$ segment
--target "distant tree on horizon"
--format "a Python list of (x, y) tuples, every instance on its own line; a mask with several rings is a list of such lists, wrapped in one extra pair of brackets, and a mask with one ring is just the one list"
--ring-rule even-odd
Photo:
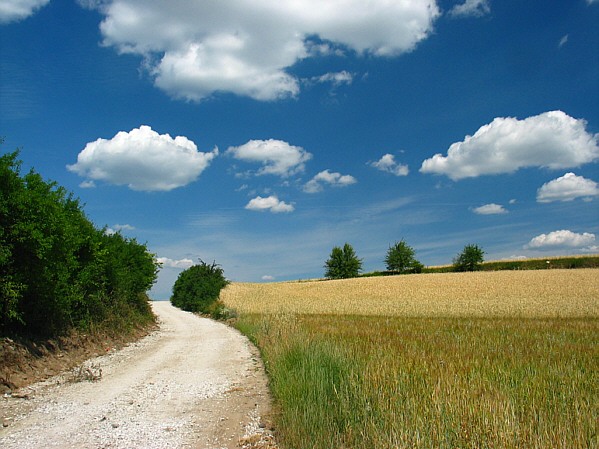
[(336, 246), (333, 248), (329, 258), (325, 263), (325, 277), (329, 279), (343, 279), (357, 277), (362, 268), (362, 260), (357, 257), (353, 248), (350, 244), (346, 243), (342, 248)]
[(408, 273), (421, 273), (423, 266), (415, 257), (415, 250), (411, 247), (402, 239), (402, 240), (389, 247), (385, 260), (387, 270), (401, 274)]
[(454, 270), (459, 272), (470, 271), (475, 271), (479, 270), (482, 263), (484, 259), (484, 251), (477, 245), (469, 244), (464, 247), (463, 251), (454, 258), (453, 262)]

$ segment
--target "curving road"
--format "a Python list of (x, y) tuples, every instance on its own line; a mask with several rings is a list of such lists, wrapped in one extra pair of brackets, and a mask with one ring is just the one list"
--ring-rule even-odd
[[(1, 398), (0, 413), (3, 426), (0, 430), (0, 448), (19, 448), (238, 448), (243, 442), (265, 438), (261, 416), (268, 412), (269, 404), (265, 375), (256, 350), (241, 334), (225, 325), (176, 309), (167, 302), (154, 302), (153, 308), (160, 321), (160, 330), (120, 351), (87, 361), (83, 369), (34, 385), (14, 396)], [(99, 376), (98, 381), (88, 381), (84, 377)]]

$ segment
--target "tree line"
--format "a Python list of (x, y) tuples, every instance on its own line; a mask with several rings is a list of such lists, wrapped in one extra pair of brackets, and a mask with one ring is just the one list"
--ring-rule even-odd
[[(346, 243), (343, 247), (334, 247), (324, 266), (325, 270), (325, 277), (329, 279), (343, 279), (359, 276), (362, 266), (362, 259), (358, 258), (353, 248), (350, 244)], [(389, 247), (384, 260), (388, 274), (421, 273), (424, 267), (416, 258), (414, 249), (411, 247), (403, 239)], [(483, 261), (484, 251), (478, 245), (468, 244), (464, 248), (453, 260), (453, 267), (454, 271), (474, 271), (479, 269)]]
[(0, 335), (23, 335), (39, 337), (54, 337), (74, 328), (85, 329), (103, 323), (111, 326), (134, 326), (152, 321), (153, 317), (146, 293), (155, 281), (159, 266), (145, 245), (116, 233), (108, 233), (106, 228), (97, 229), (84, 213), (79, 200), (56, 183), (44, 181), (33, 169), (22, 176), (21, 165), (17, 151), (0, 156)]

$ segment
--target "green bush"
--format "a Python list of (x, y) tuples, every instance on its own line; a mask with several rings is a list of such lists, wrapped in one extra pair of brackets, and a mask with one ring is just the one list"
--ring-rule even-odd
[(182, 310), (209, 314), (215, 310), (212, 307), (219, 297), (220, 291), (223, 288), (229, 283), (225, 278), (222, 268), (214, 262), (210, 265), (200, 260), (200, 264), (191, 267), (181, 272), (178, 277), (173, 287), (173, 293), (171, 297), (171, 303)]
[(135, 320), (147, 321), (153, 317), (145, 293), (156, 279), (157, 265), (145, 246), (116, 234), (108, 236), (104, 230), (99, 230), (87, 219), (77, 199), (54, 182), (47, 182), (32, 170), (22, 177), (20, 173), (21, 162), (17, 160), (18, 151), (0, 156), (0, 334), (16, 334), (37, 337), (54, 337), (76, 327), (84, 329), (109, 319), (131, 317)]

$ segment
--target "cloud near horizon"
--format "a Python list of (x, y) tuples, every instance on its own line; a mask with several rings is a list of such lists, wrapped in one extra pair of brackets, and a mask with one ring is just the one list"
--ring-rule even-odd
[(537, 191), (537, 202), (544, 203), (559, 201), (572, 201), (577, 198), (592, 199), (592, 197), (599, 196), (599, 186), (595, 181), (578, 176), (570, 171), (563, 176), (543, 184)]
[(187, 269), (194, 265), (194, 262), (190, 259), (185, 258), (179, 260), (175, 260), (165, 257), (159, 257), (155, 260), (162, 265), (162, 268), (164, 268)]
[(143, 125), (128, 132), (119, 132), (111, 140), (101, 139), (88, 143), (78, 156), (75, 164), (67, 165), (67, 169), (90, 181), (102, 181), (116, 185), (126, 185), (134, 191), (169, 191), (186, 185), (196, 180), (218, 154), (217, 148), (208, 153), (198, 152), (195, 143), (185, 137), (178, 136), (173, 139), (169, 134), (160, 135), (149, 127)]
[(446, 156), (437, 154), (422, 163), (420, 172), (445, 175), (455, 181), (465, 178), (516, 172), (520, 168), (535, 167), (556, 169), (576, 167), (599, 159), (599, 134), (594, 135), (586, 132), (586, 120), (573, 118), (561, 111), (551, 111), (521, 120), (514, 118), (496, 118), (489, 124), (483, 126), (472, 136), (468, 136), (461, 142), (453, 143), (449, 148)]
[(361, 55), (371, 55), (377, 57), (390, 57), (411, 51), (432, 33), (434, 21), (441, 15), (435, 0), (405, 0), (401, 2), (348, 0), (325, 2), (314, 0), (295, 1), (265, 0), (258, 2), (149, 2), (145, 0), (107, 0), (87, 3), (88, 7), (95, 7), (104, 17), (100, 27), (104, 46), (114, 47), (119, 53), (140, 55), (144, 60), (144, 65), (157, 87), (174, 97), (191, 101), (200, 101), (218, 92), (228, 92), (262, 101), (269, 101), (298, 96), (301, 82), (287, 70), (301, 60), (333, 53), (335, 49), (354, 51)]
[(575, 233), (569, 230), (559, 230), (545, 234), (541, 234), (531, 239), (529, 243), (523, 247), (526, 249), (543, 249), (566, 248), (579, 248), (590, 247), (595, 241), (595, 235), (591, 233)]

